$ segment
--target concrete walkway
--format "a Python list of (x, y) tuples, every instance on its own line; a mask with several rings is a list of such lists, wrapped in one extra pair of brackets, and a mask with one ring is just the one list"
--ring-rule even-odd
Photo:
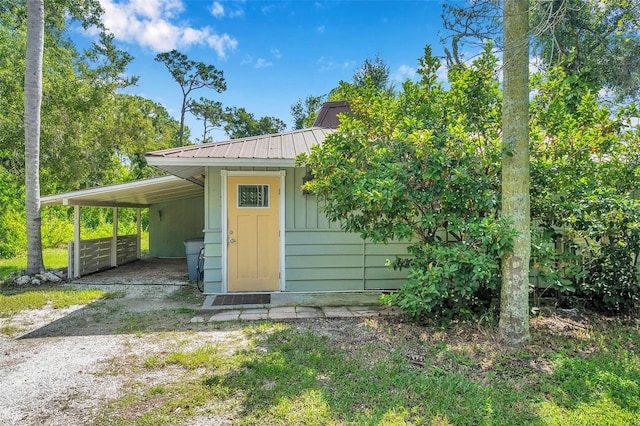
[(302, 306), (283, 306), (279, 307), (245, 308), (239, 309), (228, 309), (216, 311), (203, 311), (198, 313), (191, 321), (192, 323), (230, 321), (234, 321), (243, 320), (247, 321), (254, 320), (275, 320), (309, 318), (342, 318), (369, 317), (398, 315), (398, 311), (389, 307), (379, 306), (330, 306), (324, 307)]

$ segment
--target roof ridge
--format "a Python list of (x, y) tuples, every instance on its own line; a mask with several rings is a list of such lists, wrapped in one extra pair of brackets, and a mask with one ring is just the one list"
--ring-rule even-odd
[(231, 139), (220, 141), (214, 141), (205, 143), (181, 146), (182, 147), (175, 147), (158, 150), (145, 153), (145, 156), (163, 156), (167, 154), (171, 154), (177, 152), (184, 152), (202, 149), (217, 147), (234, 144), (243, 143), (253, 140), (273, 138), (274, 137), (279, 137), (317, 130), (331, 130), (326, 128), (315, 126), (317, 127), (312, 127), (300, 129), (296, 129), (284, 132), (249, 136), (241, 138)]

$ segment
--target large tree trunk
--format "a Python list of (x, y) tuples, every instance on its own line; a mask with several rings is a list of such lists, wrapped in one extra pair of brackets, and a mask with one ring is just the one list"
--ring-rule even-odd
[(503, 123), (502, 127), (504, 147), (502, 171), (502, 214), (510, 219), (517, 233), (514, 242), (514, 250), (502, 259), (502, 282), (499, 332), (504, 342), (511, 345), (522, 345), (530, 342), (529, 321), (529, 265), (531, 245), (530, 229), (529, 136), (529, 101), (528, 70), (529, 49), (528, 36), (528, 0), (505, 0), (503, 16), (504, 34), (504, 67)]
[(42, 68), (44, 45), (44, 0), (27, 0), (27, 37), (25, 83), (25, 109), (24, 114), (25, 136), (25, 176), (26, 198), (25, 206), (26, 211), (27, 247), (27, 274), (34, 274), (44, 270), (42, 253), (41, 232), (39, 169), (40, 132), (40, 120), (42, 96)]

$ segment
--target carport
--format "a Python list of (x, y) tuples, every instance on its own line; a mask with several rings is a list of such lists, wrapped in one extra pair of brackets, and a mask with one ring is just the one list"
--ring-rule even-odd
[[(149, 208), (149, 255), (156, 257), (184, 257), (183, 241), (188, 238), (201, 237), (204, 225), (204, 184), (201, 180), (193, 178), (187, 180), (173, 175), (85, 189), (42, 197), (41, 205), (74, 206), (74, 240), (69, 243), (68, 277), (75, 278), (104, 269), (121, 265), (141, 258), (140, 238), (141, 234), (141, 209)], [(100, 207), (113, 209), (113, 232), (111, 237), (83, 240), (81, 234), (81, 218), (80, 211), (82, 207)], [(137, 233), (132, 235), (118, 235), (118, 208), (137, 208)]]

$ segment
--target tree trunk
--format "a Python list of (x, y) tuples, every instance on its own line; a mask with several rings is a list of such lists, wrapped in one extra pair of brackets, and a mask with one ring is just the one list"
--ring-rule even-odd
[(529, 136), (529, 94), (528, 77), (529, 54), (528, 31), (528, 0), (505, 0), (503, 16), (504, 34), (504, 67), (503, 123), (502, 128), (504, 148), (502, 171), (502, 215), (510, 219), (517, 233), (514, 242), (514, 250), (502, 258), (502, 282), (499, 333), (505, 343), (516, 346), (528, 343), (531, 339), (529, 329), (529, 265), (531, 245), (530, 229)]
[(40, 120), (42, 96), (42, 68), (44, 45), (44, 0), (27, 0), (27, 46), (26, 51), (24, 123), (25, 129), (25, 177), (26, 199), (25, 203), (26, 215), (27, 245), (27, 274), (34, 274), (40, 272), (44, 269), (42, 253), (41, 230), (39, 168), (40, 132)]

